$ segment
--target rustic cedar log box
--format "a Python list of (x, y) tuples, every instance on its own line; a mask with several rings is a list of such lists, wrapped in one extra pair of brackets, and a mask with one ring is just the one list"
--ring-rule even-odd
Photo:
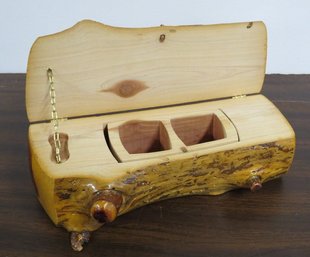
[(263, 182), (276, 178), (288, 170), (292, 162), (295, 146), (295, 137), (291, 126), (275, 106), (260, 93), (265, 73), (267, 40), (266, 29), (262, 22), (241, 23), (204, 26), (163, 26), (151, 28), (115, 28), (91, 21), (82, 21), (68, 30), (39, 38), (32, 47), (29, 58), (26, 85), (26, 104), (28, 117), (30, 122), (29, 137), (33, 176), (40, 202), (54, 223), (70, 231), (73, 250), (82, 250), (82, 244), (89, 240), (90, 233), (118, 216), (143, 205), (169, 198), (195, 194), (217, 195), (236, 188), (248, 188), (254, 191), (260, 188)]

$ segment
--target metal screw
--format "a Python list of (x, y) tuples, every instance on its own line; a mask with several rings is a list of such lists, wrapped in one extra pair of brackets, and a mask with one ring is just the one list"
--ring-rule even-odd
[(164, 42), (166, 36), (164, 35), (166, 34), (161, 34), (159, 38), (159, 40), (161, 43)]

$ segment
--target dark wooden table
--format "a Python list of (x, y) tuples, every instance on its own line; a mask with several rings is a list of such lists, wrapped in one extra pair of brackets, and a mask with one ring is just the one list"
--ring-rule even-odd
[(219, 196), (194, 196), (168, 200), (146, 206), (118, 218), (114, 223), (107, 225), (93, 234), (91, 242), (81, 253), (73, 252), (70, 247), (68, 233), (62, 229), (54, 226), (37, 201), (29, 170), (27, 138), (28, 123), (25, 111), (24, 92), (25, 74), (0, 74), (0, 81), (0, 209), (0, 257), (24, 257), (101, 256), (183, 256), (187, 257), (196, 256), (240, 256), (247, 257), (262, 256), (297, 257), (310, 256), (310, 105), (310, 75), (270, 75), (266, 77), (263, 94), (270, 98), (288, 119), (296, 132), (297, 140), (297, 149), (293, 165), (289, 173), (277, 180), (266, 183), (261, 191), (253, 193), (247, 190), (238, 190)]

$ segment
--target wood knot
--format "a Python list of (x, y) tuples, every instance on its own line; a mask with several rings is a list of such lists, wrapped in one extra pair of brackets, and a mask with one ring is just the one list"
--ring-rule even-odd
[(119, 91), (120, 95), (124, 96), (125, 97), (131, 96), (134, 93), (135, 87), (134, 83), (131, 81), (127, 81), (127, 82), (122, 84), (119, 88)]
[(115, 94), (121, 97), (127, 98), (131, 97), (148, 88), (143, 82), (136, 80), (124, 80), (117, 83), (113, 86), (112, 87), (107, 89), (101, 90), (103, 92), (110, 92)]

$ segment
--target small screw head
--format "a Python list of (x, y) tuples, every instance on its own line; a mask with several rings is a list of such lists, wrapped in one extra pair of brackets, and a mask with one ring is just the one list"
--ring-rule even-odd
[(247, 29), (249, 29), (253, 26), (253, 22), (249, 22), (247, 26)]
[(164, 42), (166, 36), (164, 35), (166, 34), (161, 34), (159, 38), (160, 43), (161, 42)]

